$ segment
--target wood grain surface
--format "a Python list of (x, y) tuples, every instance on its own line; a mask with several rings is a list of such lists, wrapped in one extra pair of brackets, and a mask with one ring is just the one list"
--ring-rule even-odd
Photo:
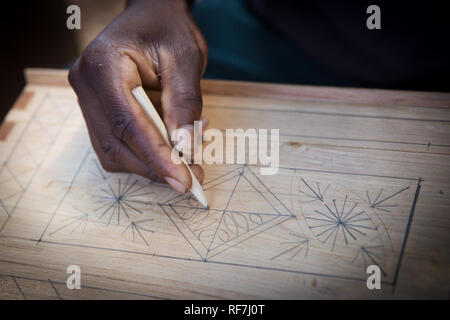
[[(1, 128), (0, 151), (0, 299), (172, 299), (189, 298), (224, 299), (335, 298), (450, 298), (450, 94), (441, 93), (263, 84), (209, 80), (203, 80), (204, 114), (213, 129), (280, 128), (280, 168), (277, 175), (261, 176), (259, 165), (204, 165), (206, 176), (204, 188), (211, 210), (205, 210), (188, 195), (179, 195), (164, 185), (153, 183), (134, 175), (105, 173), (91, 147), (85, 125), (74, 93), (67, 83), (67, 72), (60, 70), (30, 69), (25, 72), (28, 83), (19, 100), (21, 106), (11, 110)], [(377, 264), (382, 272), (381, 290), (368, 290), (366, 267)], [(78, 265), (81, 270), (81, 290), (69, 290), (66, 286), (68, 265)]]

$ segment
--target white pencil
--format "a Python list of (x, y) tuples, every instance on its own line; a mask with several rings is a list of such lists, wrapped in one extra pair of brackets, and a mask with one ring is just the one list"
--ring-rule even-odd
[[(141, 85), (131, 90), (136, 99), (149, 117), (150, 117), (158, 129), (168, 146), (172, 148), (167, 130), (161, 118), (147, 95)], [(192, 181), (192, 185), (190, 191), (205, 208), (209, 209), (203, 190), (201, 186), (185, 159), (181, 157), (182, 162), (184, 163), (188, 170), (191, 176)]]

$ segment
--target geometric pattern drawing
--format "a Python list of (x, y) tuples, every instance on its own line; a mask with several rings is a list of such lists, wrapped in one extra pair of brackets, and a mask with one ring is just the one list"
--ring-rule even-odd
[(320, 183), (318, 181), (316, 184), (317, 188), (316, 190), (312, 187), (302, 178), (300, 178), (301, 182), (303, 182), (307, 188), (306, 192), (302, 189), (300, 189), (300, 193), (304, 195), (311, 200), (305, 201), (302, 202), (307, 203), (313, 202), (318, 200), (322, 202), (325, 195), (331, 184), (326, 185), (326, 187), (321, 191)]
[(72, 218), (68, 219), (68, 221), (51, 232), (50, 231), (49, 236), (61, 231), (67, 231), (69, 235), (73, 234), (74, 233), (84, 233), (88, 224), (89, 220), (89, 214), (81, 212), (81, 214)]
[[(279, 176), (260, 176), (256, 166), (242, 165), (230, 165), (205, 168), (211, 180), (203, 183), (203, 189), (209, 204), (209, 210), (205, 209), (191, 194), (178, 194), (168, 188), (132, 174), (107, 173), (101, 167), (95, 154), (91, 150), (80, 165), (79, 173), (74, 177), (73, 190), (69, 191), (44, 232), (43, 241), (109, 249), (190, 261), (202, 261), (206, 263), (237, 265), (255, 268), (341, 277), (355, 279), (365, 279), (365, 268), (371, 264), (377, 264), (381, 269), (384, 283), (395, 283), (402, 238), (402, 234), (390, 227), (393, 221), (407, 223), (414, 197), (414, 186), (418, 180), (387, 179), (383, 177), (345, 176), (341, 181), (326, 172), (287, 168), (279, 168), (279, 175), (291, 178), (291, 184), (280, 183)], [(389, 205), (390, 213), (376, 209), (377, 205)], [(383, 185), (383, 192), (377, 187)]]
[[(23, 127), (14, 144), (9, 153), (0, 155), (0, 233), (17, 207), (17, 205), (27, 190), (33, 179), (36, 173), (46, 158), (58, 135), (63, 128), (66, 121), (74, 108), (66, 106), (76, 102), (71, 99), (54, 97), (50, 95), (44, 95), (27, 121), (23, 123)], [(58, 122), (56, 124), (48, 122), (45, 116), (41, 115), (54, 115)]]
[[(264, 184), (261, 180), (247, 165), (243, 165), (220, 176), (204, 184), (203, 188), (208, 199), (220, 199), (210, 204), (209, 210), (205, 209), (190, 195), (179, 195), (161, 204), (161, 206), (201, 257), (206, 261), (235, 245), (251, 237), (257, 233), (274, 225), (295, 217), (290, 211)], [(251, 194), (254, 199), (250, 205), (246, 200)], [(211, 195), (212, 190), (220, 190), (220, 195)]]
[(269, 260), (274, 260), (283, 256), (287, 256), (289, 260), (294, 259), (299, 253), (303, 252), (303, 256), (306, 258), (308, 254), (309, 248), (309, 239), (303, 236), (290, 232), (289, 234), (294, 237), (294, 241), (287, 241), (279, 243), (282, 245), (288, 244), (289, 248), (274, 256)]
[[(364, 265), (364, 269), (366, 270), (369, 265), (374, 265), (381, 266), (380, 260), (382, 259), (381, 254), (382, 256), (382, 246), (377, 245), (379, 246), (362, 246), (353, 260), (353, 262), (359, 259), (363, 261)], [(381, 272), (385, 276), (387, 275), (385, 271), (380, 267)]]
[(306, 217), (306, 218), (310, 224), (310, 229), (316, 230), (316, 237), (322, 240), (323, 244), (328, 242), (332, 243), (331, 250), (334, 250), (339, 234), (347, 246), (351, 239), (357, 242), (357, 237), (367, 237), (368, 231), (373, 231), (377, 229), (371, 222), (371, 219), (366, 215), (364, 210), (357, 210), (358, 203), (349, 204), (347, 194), (342, 204), (338, 209), (338, 202), (334, 199), (332, 200), (332, 204), (328, 205), (325, 201), (322, 202), (323, 208), (319, 210), (315, 209), (314, 210), (312, 215)]
[(0, 219), (2, 215), (9, 216), (12, 212), (12, 207), (23, 192), (24, 190), (23, 186), (20, 183), (14, 173), (13, 174), (6, 164), (0, 171)]
[[(228, 165), (204, 166), (205, 175), (213, 179), (202, 184), (210, 209), (205, 209), (189, 194), (176, 194), (171, 188), (132, 174), (122, 173), (107, 173), (101, 167), (90, 145), (84, 122), (73, 97), (68, 99), (51, 94), (36, 96), (28, 109), (29, 113), (17, 123), (9, 135), (8, 141), (0, 142), (0, 232), (2, 236), (16, 235), (28, 229), (31, 233), (22, 236), (37, 242), (73, 248), (87, 254), (89, 250), (108, 250), (145, 259), (170, 260), (193, 265), (251, 268), (273, 272), (281, 272), (366, 281), (366, 266), (377, 264), (383, 273), (383, 282), (395, 286), (420, 188), (421, 179), (339, 171), (329, 171), (316, 168), (280, 167), (277, 175), (263, 176), (258, 174), (258, 165)], [(49, 197), (36, 215), (32, 206), (45, 196)], [(50, 281), (49, 286), (64, 287), (65, 283)]]
[[(331, 251), (343, 257), (348, 256), (353, 257), (350, 262), (364, 267), (364, 272), (368, 265), (375, 264), (379, 266), (384, 276), (389, 276), (385, 268), (386, 262), (386, 254), (390, 253), (390, 263), (389, 272), (391, 277), (397, 272), (393, 263), (393, 246), (400, 250), (400, 244), (394, 244), (388, 225), (390, 221), (401, 218), (397, 215), (409, 208), (400, 209), (396, 200), (411, 189), (411, 181), (404, 182), (410, 185), (402, 186), (400, 182), (386, 190), (382, 188), (375, 191), (367, 186), (362, 190), (355, 189), (347, 190), (348, 183), (339, 183), (327, 181), (325, 177), (320, 183), (301, 175), (298, 179), (300, 206), (306, 227), (311, 231), (314, 238)], [(367, 182), (362, 179), (359, 183), (363, 186)], [(391, 217), (394, 209), (398, 212)], [(355, 184), (357, 180), (353, 178), (352, 183)], [(407, 197), (414, 195), (410, 191)]]
[[(153, 193), (151, 182), (132, 174), (111, 174), (102, 169), (97, 159), (93, 157), (88, 161), (89, 167), (87, 175), (88, 179), (95, 184), (95, 188), (90, 188), (87, 194), (81, 194), (82, 201), (75, 199), (67, 208), (63, 207), (65, 213), (57, 216), (53, 222), (48, 233), (50, 237), (59, 234), (69, 236), (77, 234), (82, 235), (90, 228), (97, 232), (103, 229), (114, 229), (115, 234), (119, 237), (125, 238), (133, 242), (147, 246), (151, 244), (150, 238), (154, 232), (152, 224), (154, 219), (148, 215), (155, 209), (159, 207), (150, 200)], [(79, 206), (88, 203), (87, 208), (79, 208)]]
[(134, 214), (143, 215), (143, 211), (135, 206), (139, 204), (152, 204), (148, 201), (142, 200), (140, 199), (144, 196), (147, 200), (152, 192), (142, 190), (146, 187), (144, 186), (137, 186), (137, 179), (133, 179), (130, 173), (124, 183), (119, 177), (117, 180), (117, 186), (109, 181), (106, 181), (106, 188), (104, 187), (100, 188), (102, 194), (97, 196), (99, 199), (99, 205), (94, 210), (94, 212), (99, 212), (99, 220), (105, 220), (106, 225), (110, 225), (113, 222), (120, 226), (121, 218), (122, 215), (128, 219)]
[(18, 300), (33, 300), (45, 298), (47, 300), (82, 299), (94, 294), (106, 300), (115, 299), (162, 299), (166, 300), (167, 298), (147, 294), (94, 286), (84, 285), (82, 290), (80, 290), (75, 294), (68, 288), (65, 282), (46, 278), (26, 277), (23, 276), (0, 273), (0, 296), (3, 299)]
[[(371, 264), (377, 264), (383, 272), (383, 283), (395, 283), (405, 231), (391, 228), (400, 221), (406, 228), (417, 187), (418, 180), (400, 179), (347, 174), (339, 175), (308, 169), (280, 168), (277, 176), (259, 176), (258, 166), (236, 165), (204, 167), (210, 180), (202, 185), (209, 204), (208, 211), (190, 194), (178, 194), (166, 186), (151, 182), (144, 178), (131, 174), (105, 172), (101, 167), (95, 154), (91, 149), (83, 158), (68, 190), (41, 233), (42, 241), (126, 252), (176, 259), (281, 271), (358, 279), (366, 279), (365, 268)], [(377, 206), (390, 212), (377, 210)]]
[(380, 198), (384, 190), (380, 188), (380, 190), (374, 199), (371, 199), (370, 194), (369, 196), (369, 191), (366, 191), (367, 199), (370, 206), (370, 207), (383, 212), (390, 213), (390, 208), (392, 208), (396, 207), (396, 204), (388, 204), (382, 203), (392, 198), (406, 190), (410, 188), (409, 187), (405, 187), (381, 199)]

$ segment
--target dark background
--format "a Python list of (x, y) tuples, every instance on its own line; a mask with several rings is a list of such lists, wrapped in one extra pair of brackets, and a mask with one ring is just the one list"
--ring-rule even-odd
[(0, 122), (20, 93), (25, 83), (23, 72), (24, 67), (39, 67), (64, 68), (76, 55), (76, 46), (73, 32), (69, 31), (66, 27), (66, 6), (64, 1), (51, 0), (43, 1), (3, 1), (1, 9), (1, 34), (2, 44), (0, 68), (0, 85), (1, 89), (0, 104)]
[[(325, 53), (325, 57), (314, 57), (313, 46), (306, 45), (306, 50), (302, 50), (300, 41), (296, 42), (295, 33), (289, 35), (289, 28), (301, 28), (299, 33), (316, 38), (313, 33), (326, 32), (327, 23), (333, 23), (333, 18), (338, 17), (343, 21), (351, 19), (348, 9), (357, 8), (357, 13), (367, 7), (368, 1), (323, 1), (317, 2), (281, 0), (258, 5), (258, 0), (203, 0), (194, 7), (193, 13), (208, 42), (210, 56), (206, 77), (238, 80), (325, 85), (359, 86), (398, 89), (437, 91), (450, 91), (449, 48), (449, 19), (450, 11), (446, 10), (445, 2), (437, 1), (418, 2), (408, 1), (390, 1), (385, 3), (396, 3), (396, 14), (383, 11), (383, 1), (372, 1), (381, 6), (383, 34), (376, 36), (381, 39), (397, 36), (387, 26), (394, 25), (403, 32), (400, 37), (409, 41), (396, 43), (396, 51), (385, 52), (387, 58), (409, 53), (409, 45), (414, 44), (420, 54), (419, 59), (411, 62), (413, 66), (406, 70), (417, 71), (425, 65), (434, 65), (435, 71), (416, 81), (393, 82), (398, 73), (387, 70), (382, 76), (386, 83), (368, 82), (349, 79), (335, 71), (331, 72), (320, 62), (320, 58), (331, 61), (345, 71), (341, 63), (347, 57), (337, 55), (329, 50), (320, 50), (322, 44), (325, 49), (333, 38), (315, 42), (316, 50)], [(25, 85), (23, 69), (27, 67), (54, 68), (68, 68), (85, 46), (124, 6), (125, 0), (25, 0), (21, 1), (3, 1), (1, 13), (1, 36), (2, 42), (0, 84), (1, 88), (0, 105), (0, 123)], [(66, 25), (66, 9), (69, 4), (80, 4), (82, 30), (67, 30)], [(290, 25), (276, 23), (272, 19), (278, 15), (278, 20), (287, 21), (290, 5), (304, 15), (302, 19), (292, 19)], [(317, 20), (315, 14), (322, 14), (328, 10), (331, 18), (326, 21)], [(310, 29), (303, 23), (307, 17), (318, 23), (316, 28)], [(304, 12), (311, 7), (316, 7), (310, 14)], [(229, 59), (219, 59), (224, 52)], [(425, 42), (413, 44), (415, 38)], [(279, 4), (278, 10), (272, 4)], [(253, 68), (246, 68), (246, 64)], [(380, 50), (378, 46), (373, 49)]]

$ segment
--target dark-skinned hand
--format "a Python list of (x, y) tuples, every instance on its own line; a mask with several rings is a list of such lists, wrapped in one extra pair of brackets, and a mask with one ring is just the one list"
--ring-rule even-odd
[[(128, 2), (127, 8), (92, 41), (72, 67), (69, 74), (69, 81), (76, 93), (86, 122), (92, 144), (104, 169), (111, 172), (131, 172), (156, 181), (166, 181), (179, 192), (188, 192), (191, 186), (191, 178), (187, 169), (183, 164), (175, 164), (171, 159), (171, 148), (167, 146), (150, 119), (145, 114), (130, 91), (141, 84), (147, 90), (161, 90), (161, 115), (170, 134), (179, 127), (192, 128), (193, 120), (199, 120), (202, 112), (202, 100), (200, 86), (200, 79), (206, 67), (207, 57), (207, 48), (205, 40), (195, 23), (185, 0), (135, 0)], [(199, 165), (190, 165), (199, 181), (203, 181), (203, 171)]]

